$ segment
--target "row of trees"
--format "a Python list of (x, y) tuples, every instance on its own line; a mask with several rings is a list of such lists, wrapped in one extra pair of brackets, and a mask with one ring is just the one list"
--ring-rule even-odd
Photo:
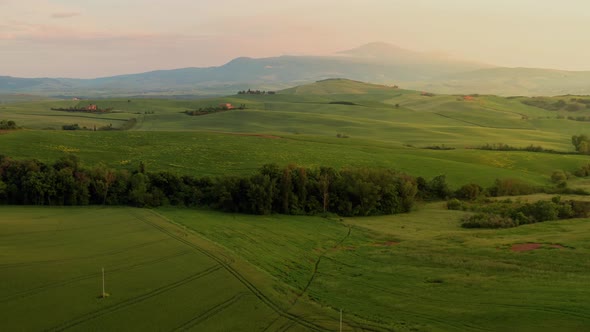
[(262, 95), (266, 94), (273, 95), (277, 93), (274, 91), (269, 91), (253, 90), (249, 89), (247, 90), (242, 90), (238, 91), (238, 94), (247, 94)]
[[(69, 155), (49, 165), (36, 160), (16, 160), (0, 155), (0, 202), (10, 204), (53, 205), (83, 205), (94, 204), (144, 206), (157, 206), (166, 204), (182, 206), (206, 206), (224, 211), (257, 214), (283, 213), (288, 214), (304, 214), (333, 213), (345, 216), (357, 216), (402, 213), (409, 211), (417, 197), (438, 197), (441, 185), (440, 179), (432, 183), (390, 170), (374, 169), (344, 169), (339, 171), (328, 167), (312, 169), (292, 165), (282, 168), (272, 164), (264, 166), (252, 176), (223, 176), (218, 178), (182, 176), (166, 172), (148, 173), (142, 163), (137, 171), (115, 170), (102, 166), (82, 168), (75, 156)], [(418, 194), (420, 183), (423, 192)]]
[(466, 216), (462, 219), (462, 227), (469, 228), (505, 228), (516, 227), (520, 225), (554, 220), (574, 218), (587, 218), (590, 214), (590, 202), (567, 200), (562, 200), (558, 195), (550, 201), (539, 201), (530, 203), (511, 200), (464, 204), (449, 206), (449, 209), (459, 209), (477, 212), (477, 214)]

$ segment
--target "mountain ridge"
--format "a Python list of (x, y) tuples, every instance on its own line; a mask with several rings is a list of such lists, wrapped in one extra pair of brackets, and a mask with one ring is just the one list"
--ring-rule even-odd
[(325, 56), (300, 56), (288, 55), (261, 58), (237, 57), (220, 66), (208, 67), (191, 67), (157, 70), (140, 73), (109, 76), (89, 79), (69, 78), (23, 78), (0, 75), (0, 94), (15, 93), (27, 93), (51, 96), (60, 95), (75, 95), (101, 97), (106, 96), (191, 94), (196, 95), (209, 95), (233, 93), (238, 90), (251, 88), (269, 90), (276, 90), (329, 78), (340, 77), (378, 84), (395, 85), (418, 90), (425, 90), (437, 93), (472, 93), (510, 95), (533, 95), (590, 94), (590, 71), (571, 71), (537, 68), (509, 68), (457, 59), (444, 55), (409, 50), (395, 45), (384, 43), (369, 43), (352, 49)]

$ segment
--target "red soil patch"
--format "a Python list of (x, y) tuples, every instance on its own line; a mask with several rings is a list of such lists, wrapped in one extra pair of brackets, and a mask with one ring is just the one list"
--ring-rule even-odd
[(518, 252), (535, 250), (541, 248), (542, 246), (542, 244), (536, 243), (527, 243), (523, 244), (516, 244), (511, 247), (511, 251)]
[(552, 244), (550, 245), (549, 246), (549, 247), (557, 249), (565, 249), (565, 247), (559, 244)]

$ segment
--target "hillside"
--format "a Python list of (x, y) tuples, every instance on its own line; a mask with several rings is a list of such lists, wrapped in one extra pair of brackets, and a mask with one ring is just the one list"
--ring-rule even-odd
[[(552, 171), (562, 169), (572, 172), (587, 162), (585, 156), (511, 151), (482, 151), (473, 148), (501, 143), (520, 148), (533, 145), (562, 152), (574, 152), (570, 136), (586, 133), (590, 110), (580, 100), (590, 99), (585, 97), (525, 98), (506, 98), (488, 95), (469, 96), (432, 94), (343, 79), (330, 79), (279, 91), (275, 94), (243, 94), (195, 100), (145, 99), (95, 99), (76, 101), (37, 101), (0, 105), (1, 117), (16, 121), (18, 125), (28, 129), (0, 136), (3, 154), (20, 158), (36, 158), (50, 162), (66, 152), (75, 152), (82, 160), (91, 164), (102, 162), (113, 167), (133, 168), (142, 160), (152, 169), (188, 174), (246, 174), (271, 161), (283, 165), (294, 163), (310, 167), (325, 165), (340, 167), (374, 166), (397, 169), (425, 177), (446, 174), (451, 184), (460, 185), (467, 181), (490, 184), (498, 177), (518, 178), (537, 184), (546, 184)], [(185, 111), (206, 108), (226, 103), (246, 106), (243, 110), (238, 109), (198, 116), (188, 116)], [(91, 103), (112, 111), (104, 113), (89, 113), (52, 111), (51, 108), (85, 107)], [(72, 124), (91, 129), (63, 132), (62, 126)], [(452, 150), (436, 150), (442, 147)]]
[(381, 43), (373, 43), (327, 56), (284, 56), (264, 58), (237, 58), (221, 66), (204, 68), (183, 68), (171, 70), (158, 70), (149, 72), (92, 79), (48, 78), (21, 78), (0, 76), (0, 94), (28, 93), (49, 96), (107, 97), (136, 95), (153, 96), (197, 95), (204, 96), (229, 94), (244, 89), (276, 90), (330, 78), (343, 77), (377, 84), (396, 85), (418, 90), (425, 90), (441, 93), (471, 93), (509, 95), (539, 95), (590, 94), (590, 72), (571, 72), (546, 69), (506, 68), (455, 59), (445, 55), (411, 51), (393, 45)]

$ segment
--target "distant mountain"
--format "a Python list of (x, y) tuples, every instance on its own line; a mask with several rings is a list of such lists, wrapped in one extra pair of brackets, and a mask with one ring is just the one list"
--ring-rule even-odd
[(387, 85), (397, 84), (404, 87), (441, 93), (472, 93), (510, 95), (590, 94), (590, 72), (572, 72), (542, 69), (506, 68), (455, 59), (443, 54), (416, 52), (385, 43), (371, 43), (351, 50), (343, 51), (331, 56), (285, 56), (265, 58), (237, 58), (221, 66), (205, 68), (185, 68), (90, 79), (50, 78), (18, 78), (0, 75), (0, 94), (21, 93), (61, 96), (86, 96), (90, 97), (136, 95), (204, 95), (227, 94), (246, 89), (276, 90), (324, 79), (340, 77)]

